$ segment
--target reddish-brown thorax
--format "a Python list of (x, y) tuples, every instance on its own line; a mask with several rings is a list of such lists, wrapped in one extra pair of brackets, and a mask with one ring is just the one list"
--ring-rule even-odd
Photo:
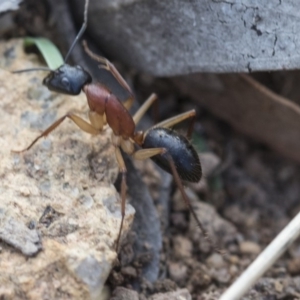
[(90, 110), (102, 115), (105, 113), (107, 122), (113, 131), (116, 136), (120, 136), (125, 139), (133, 138), (135, 130), (135, 124), (130, 114), (127, 110), (117, 98), (114, 94), (113, 94), (104, 86), (98, 83), (94, 84), (89, 84), (84, 86), (83, 90), (86, 94), (88, 103)]

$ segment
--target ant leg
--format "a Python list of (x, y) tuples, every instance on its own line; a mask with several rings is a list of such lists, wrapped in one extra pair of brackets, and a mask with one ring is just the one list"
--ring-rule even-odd
[(130, 87), (129, 86), (122, 76), (112, 63), (107, 59), (103, 57), (99, 56), (94, 53), (89, 49), (86, 41), (84, 40), (82, 43), (85, 51), (91, 58), (101, 63), (101, 68), (105, 69), (111, 73), (123, 88), (129, 92), (131, 96), (130, 98), (133, 98), (133, 94)]
[(80, 129), (90, 134), (96, 135), (100, 132), (90, 124), (81, 118), (71, 113), (68, 113), (59, 119), (51, 125), (36, 138), (28, 147), (20, 151), (11, 150), (13, 151), (11, 152), (17, 153), (21, 153), (26, 151), (30, 149), (40, 138), (45, 137), (49, 134), (56, 128), (67, 118), (68, 118), (74, 122)]
[(204, 228), (193, 208), (190, 203), (190, 201), (188, 197), (185, 192), (182, 182), (179, 176), (173, 159), (171, 155), (167, 152), (166, 151), (166, 155), (165, 155), (169, 163), (170, 167), (172, 171), (173, 176), (178, 187), (183, 197), (185, 203), (188, 208), (191, 212), (197, 224), (201, 230), (205, 238), (209, 241), (212, 246), (213, 244), (209, 236), (207, 231)]
[[(163, 121), (157, 124), (149, 129), (158, 127), (169, 128), (189, 118), (191, 118), (195, 119), (195, 117), (196, 113), (194, 109), (189, 111), (188, 111)], [(188, 136), (191, 135), (193, 127), (194, 126), (190, 126), (189, 130), (188, 131)], [(193, 125), (194, 124), (194, 120), (193, 119), (191, 125)]]
[(123, 102), (122, 103), (124, 107), (128, 110), (130, 109), (133, 103), (134, 99), (133, 97), (129, 97), (128, 99)]
[(142, 149), (138, 150), (134, 153), (132, 155), (133, 158), (137, 160), (144, 160), (152, 157), (159, 154), (164, 154), (166, 152), (165, 148), (149, 148), (147, 149)]
[(133, 118), (135, 124), (139, 124), (138, 123), (143, 116), (150, 107), (157, 99), (157, 95), (154, 93), (150, 95), (150, 96), (137, 111), (134, 115)]
[(115, 153), (116, 157), (119, 167), (122, 178), (121, 183), (121, 222), (117, 239), (116, 244), (116, 252), (118, 252), (119, 245), (122, 231), (125, 215), (126, 192), (127, 187), (126, 184), (126, 172), (127, 172), (124, 160), (123, 158), (119, 147), (115, 147)]
[(145, 149), (139, 150), (132, 155), (135, 159), (142, 160), (149, 158), (156, 155), (161, 154), (165, 155), (165, 156), (169, 163), (173, 176), (178, 187), (183, 197), (185, 203), (187, 207), (191, 212), (197, 224), (201, 230), (204, 236), (209, 242), (212, 246), (213, 244), (207, 232), (200, 221), (193, 208), (190, 203), (189, 199), (185, 192), (182, 182), (178, 174), (174, 161), (172, 157), (167, 151), (165, 148), (148, 148), (150, 149)]

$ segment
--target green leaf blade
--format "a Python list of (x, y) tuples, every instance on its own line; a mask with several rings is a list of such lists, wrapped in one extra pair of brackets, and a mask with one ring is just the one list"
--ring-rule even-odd
[(53, 70), (56, 69), (61, 66), (64, 62), (64, 60), (61, 54), (58, 49), (50, 40), (43, 38), (38, 38), (26, 37), (24, 40), (24, 46), (27, 47), (35, 45), (39, 50), (46, 62), (48, 67)]

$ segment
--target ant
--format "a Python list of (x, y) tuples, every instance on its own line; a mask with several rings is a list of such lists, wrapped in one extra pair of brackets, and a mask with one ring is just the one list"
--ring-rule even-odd
[[(121, 222), (116, 243), (116, 250), (118, 250), (125, 214), (126, 188), (126, 168), (121, 150), (138, 160), (150, 158), (159, 166), (173, 176), (185, 202), (205, 237), (209, 238), (207, 234), (190, 203), (183, 186), (182, 181), (197, 182), (202, 178), (202, 171), (198, 154), (189, 141), (195, 117), (195, 110), (191, 110), (161, 122), (144, 131), (136, 131), (136, 126), (140, 120), (157, 98), (155, 94), (151, 95), (132, 117), (128, 110), (133, 103), (134, 97), (130, 88), (113, 64), (104, 58), (92, 53), (84, 41), (83, 45), (86, 53), (93, 59), (100, 63), (99, 67), (108, 70), (123, 88), (129, 93), (128, 99), (121, 103), (117, 97), (105, 86), (99, 82), (93, 83), (91, 75), (80, 66), (70, 66), (66, 62), (73, 48), (84, 32), (87, 26), (88, 0), (85, 3), (83, 24), (67, 54), (63, 65), (55, 70), (47, 68), (37, 68), (14, 71), (14, 73), (18, 73), (35, 70), (42, 70), (51, 72), (43, 79), (43, 83), (50, 91), (71, 95), (77, 95), (82, 91), (86, 94), (89, 110), (89, 122), (70, 112), (61, 117), (40, 134), (28, 147), (20, 151), (12, 151), (18, 153), (29, 150), (38, 140), (48, 135), (67, 118), (74, 122), (84, 132), (94, 135), (100, 134), (106, 124), (112, 129), (111, 140), (115, 149), (115, 154), (121, 176)], [(192, 120), (186, 137), (169, 128), (187, 119)]]

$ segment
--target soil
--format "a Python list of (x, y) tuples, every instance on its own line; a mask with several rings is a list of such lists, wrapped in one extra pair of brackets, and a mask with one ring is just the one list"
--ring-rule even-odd
[[(159, 107), (158, 119), (165, 119), (192, 108), (197, 109), (197, 120), (195, 126), (193, 143), (198, 150), (204, 149), (220, 159), (221, 163), (216, 169), (199, 183), (188, 186), (191, 201), (213, 241), (213, 246), (203, 236), (200, 230), (195, 224), (189, 212), (182, 203), (181, 197), (174, 184), (169, 200), (171, 204), (170, 216), (167, 221), (162, 214), (163, 249), (160, 255), (160, 274), (158, 280), (152, 284), (141, 276), (143, 266), (152, 259), (150, 255), (144, 255), (133, 258), (133, 239), (129, 237), (120, 254), (120, 262), (109, 275), (108, 284), (112, 292), (112, 299), (151, 299), (162, 299), (156, 293), (167, 293), (186, 288), (194, 300), (209, 300), (218, 299), (222, 293), (243, 271), (280, 231), (299, 210), (300, 180), (300, 168), (296, 163), (283, 157), (265, 146), (233, 130), (225, 123), (219, 120), (196, 104), (193, 99), (184, 97), (170, 79), (158, 79), (128, 71), (126, 78), (131, 82), (138, 99), (145, 99), (154, 90), (162, 100)], [(297, 240), (290, 249), (255, 285), (243, 299), (285, 299), (300, 299), (300, 244)], [(160, 172), (153, 172), (153, 163), (145, 162), (138, 166), (156, 203), (158, 203), (157, 187), (161, 181)], [(14, 27), (7, 36), (23, 33), (20, 27)], [(270, 74), (261, 74), (262, 78), (269, 82)], [(179, 299), (173, 294), (168, 299)], [(28, 9), (23, 16), (28, 19)], [(138, 289), (132, 282), (139, 282)], [(21, 19), (19, 14), (17, 20)]]

